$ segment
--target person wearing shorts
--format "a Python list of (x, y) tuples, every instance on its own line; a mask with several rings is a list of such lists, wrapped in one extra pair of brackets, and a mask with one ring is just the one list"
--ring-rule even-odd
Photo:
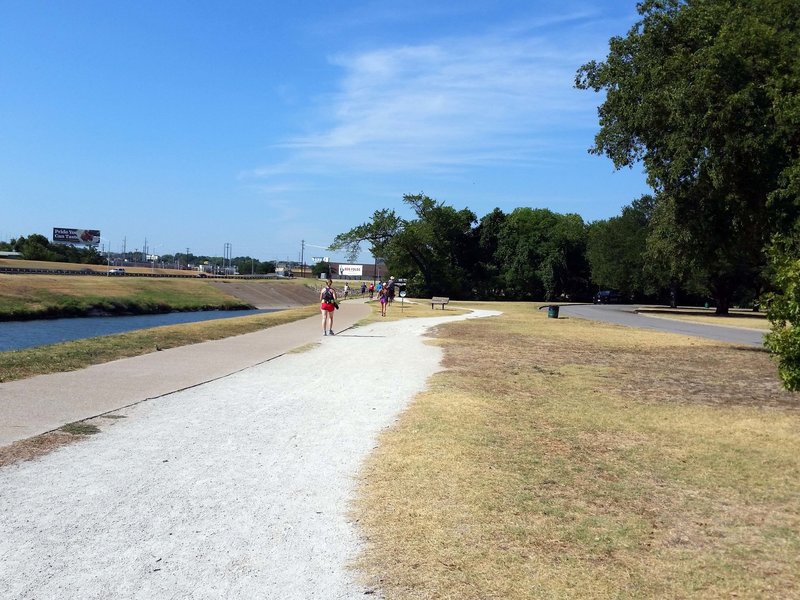
[(385, 317), (386, 315), (386, 309), (388, 301), (388, 293), (385, 287), (380, 290), (379, 295), (379, 299), (381, 310), (381, 315)]
[(323, 335), (334, 335), (333, 328), (333, 313), (335, 309), (336, 292), (332, 285), (332, 279), (327, 279), (325, 287), (320, 292), (320, 305), (322, 316)]

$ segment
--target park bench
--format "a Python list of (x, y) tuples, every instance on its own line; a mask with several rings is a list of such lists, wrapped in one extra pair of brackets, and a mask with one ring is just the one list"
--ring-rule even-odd
[(431, 302), (432, 309), (434, 309), (434, 305), (439, 304), (441, 305), (443, 311), (444, 309), (446, 304), (449, 303), (449, 297), (432, 297)]

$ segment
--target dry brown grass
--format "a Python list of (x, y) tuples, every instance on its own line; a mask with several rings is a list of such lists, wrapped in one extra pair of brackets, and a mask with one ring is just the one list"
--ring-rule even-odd
[(639, 598), (800, 597), (800, 412), (798, 399), (779, 389), (774, 365), (766, 353), (750, 349), (572, 319), (548, 319), (532, 305), (503, 305), (503, 317), (454, 323), (440, 328), (435, 342), (443, 346), (447, 371), (436, 375), (394, 428), (386, 432), (364, 471), (356, 513), (369, 544), (358, 565), (389, 598)]
[(124, 415), (109, 413), (79, 422), (68, 424), (59, 429), (26, 439), (17, 441), (4, 446), (0, 446), (0, 468), (8, 466), (18, 462), (22, 462), (36, 459), (62, 447), (82, 440), (92, 433), (96, 433), (113, 425), (116, 420), (125, 418)]
[(63, 431), (55, 431), (23, 440), (17, 441), (5, 446), (0, 446), (0, 467), (4, 467), (17, 462), (31, 460), (45, 455), (60, 447), (76, 442), (85, 436), (71, 434)]

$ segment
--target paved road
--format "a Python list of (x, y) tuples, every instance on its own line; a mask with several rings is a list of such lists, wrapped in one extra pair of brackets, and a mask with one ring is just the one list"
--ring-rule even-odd
[(712, 325), (654, 317), (636, 313), (637, 305), (569, 305), (560, 307), (560, 315), (613, 323), (625, 326), (655, 330), (709, 339), (747, 346), (762, 347), (764, 332), (759, 330)]

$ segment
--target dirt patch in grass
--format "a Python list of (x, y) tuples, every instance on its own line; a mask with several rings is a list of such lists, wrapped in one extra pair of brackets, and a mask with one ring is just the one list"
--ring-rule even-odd
[(549, 320), (530, 305), (494, 305), (507, 313), (502, 317), (449, 324), (438, 329), (435, 342), (444, 348), (447, 371), (436, 375), (395, 427), (386, 432), (364, 472), (356, 512), (369, 544), (359, 564), (373, 585), (393, 598), (445, 598), (796, 597), (800, 592), (800, 575), (795, 568), (800, 545), (800, 401), (780, 389), (770, 355), (740, 347), (577, 320)]
[[(529, 333), (508, 331), (501, 340), (488, 333), (484, 344), (503, 344), (502, 365), (496, 365), (520, 372), (581, 375), (591, 374), (599, 388), (609, 392), (632, 395), (641, 401), (655, 402), (723, 405), (745, 405), (776, 408), (798, 409), (798, 396), (780, 389), (773, 360), (765, 350), (711, 342), (698, 339), (640, 332), (619, 326), (593, 323), (589, 332), (582, 333), (578, 339), (570, 339), (571, 330), (562, 335), (541, 336), (532, 343)], [(483, 351), (483, 343), (461, 346), (459, 359), (448, 356), (446, 366), (455, 361), (478, 362)], [(443, 339), (463, 333), (456, 328), (452, 333), (443, 329)]]
[(72, 434), (65, 431), (59, 430), (23, 440), (18, 441), (6, 446), (0, 446), (0, 468), (5, 467), (18, 462), (36, 459), (49, 453), (56, 449), (83, 439), (84, 436)]
[(0, 468), (6, 467), (16, 463), (36, 459), (62, 447), (81, 441), (92, 435), (99, 433), (106, 427), (112, 426), (117, 420), (126, 419), (125, 415), (110, 413), (82, 421), (67, 424), (56, 430), (22, 440), (0, 447)]

